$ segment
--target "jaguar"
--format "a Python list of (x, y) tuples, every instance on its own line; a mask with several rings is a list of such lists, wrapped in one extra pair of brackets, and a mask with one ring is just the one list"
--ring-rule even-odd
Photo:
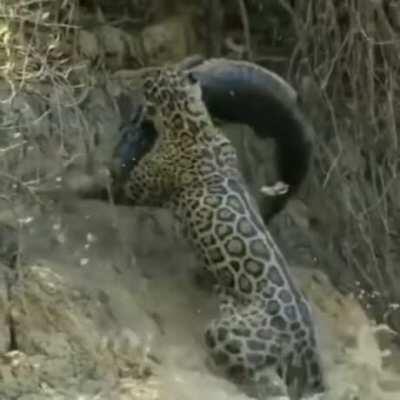
[[(325, 392), (325, 383), (312, 313), (309, 303), (292, 278), (286, 261), (268, 230), (255, 202), (249, 193), (239, 167), (236, 150), (224, 134), (214, 124), (209, 109), (215, 96), (207, 90), (207, 75), (174, 67), (144, 69), (129, 79), (125, 76), (124, 83), (132, 91), (140, 94), (142, 106), (128, 126), (123, 129), (112, 165), (113, 193), (117, 203), (162, 207), (170, 209), (205, 267), (214, 276), (219, 303), (219, 316), (208, 325), (205, 334), (205, 343), (215, 364), (225, 375), (261, 400), (275, 392), (280, 395), (286, 394), (296, 377), (299, 396), (319, 394)], [(208, 88), (215, 88), (215, 81)]]
[[(291, 196), (297, 192), (305, 178), (309, 169), (311, 150), (311, 137), (315, 134), (302, 109), (300, 100), (295, 90), (284, 80), (272, 71), (252, 63), (218, 58), (205, 60), (197, 57), (190, 57), (179, 64), (177, 68), (189, 70), (199, 81), (204, 102), (215, 123), (221, 120), (248, 125), (259, 139), (271, 138), (275, 140), (276, 157), (278, 180), (275, 184), (263, 187), (259, 193), (255, 193), (264, 222), (268, 224), (272, 217), (281, 211)], [(129, 134), (124, 142), (127, 156), (131, 152), (141, 152), (145, 141), (149, 142), (154, 135), (149, 125), (142, 126), (136, 125), (136, 132), (146, 130), (147, 134), (137, 136), (142, 143), (129, 145)], [(128, 120), (127, 126), (123, 131), (133, 124), (129, 119), (131, 102), (127, 106), (121, 108), (129, 108), (122, 120)], [(129, 81), (129, 76), (137, 71), (124, 71), (118, 73), (120, 78), (125, 76)], [(123, 169), (128, 171), (133, 160), (126, 160), (126, 164)], [(236, 149), (243, 155), (243, 148)], [(245, 159), (253, 157), (246, 154)], [(237, 146), (241, 145), (233, 142)]]

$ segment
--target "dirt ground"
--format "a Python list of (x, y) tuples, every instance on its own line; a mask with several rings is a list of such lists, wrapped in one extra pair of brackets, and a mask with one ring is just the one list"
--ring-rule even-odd
[[(3, 266), (0, 299), (0, 313), (7, 317), (1, 332), (3, 350), (0, 360), (0, 398), (9, 400), (80, 399), (127, 399), (200, 400), (247, 399), (236, 387), (214, 373), (208, 361), (202, 335), (205, 325), (216, 313), (216, 304), (208, 286), (199, 280), (196, 260), (181, 238), (175, 236), (171, 217), (165, 211), (118, 209), (92, 201), (80, 202), (65, 210), (59, 209), (51, 218), (43, 217), (30, 223), (21, 238), (25, 254), (30, 255), (15, 271)], [(375, 333), (385, 327), (374, 327), (355, 300), (338, 293), (323, 273), (298, 265), (291, 269), (314, 304), (326, 371), (331, 390), (328, 398), (338, 400), (358, 399), (379, 400), (396, 400), (399, 396), (400, 368), (397, 355), (379, 347)], [(11, 337), (17, 350), (7, 351)]]

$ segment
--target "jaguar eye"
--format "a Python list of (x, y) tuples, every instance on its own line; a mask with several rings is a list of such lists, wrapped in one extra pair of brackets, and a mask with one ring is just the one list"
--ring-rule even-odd
[(193, 84), (199, 83), (198, 82), (198, 80), (193, 72), (189, 72), (187, 75), (188, 78), (190, 83)]

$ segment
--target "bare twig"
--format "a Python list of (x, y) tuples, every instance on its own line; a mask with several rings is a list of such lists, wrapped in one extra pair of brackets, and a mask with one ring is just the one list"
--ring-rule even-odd
[(244, 0), (237, 0), (240, 11), (241, 19), (243, 28), (243, 32), (245, 43), (247, 56), (249, 60), (253, 60), (253, 55), (251, 41), (251, 37), (249, 21), (246, 5), (245, 6)]
[[(322, 171), (322, 186), (330, 195), (343, 220), (341, 241), (335, 245), (339, 247), (347, 243), (346, 250), (347, 265), (365, 288), (386, 293), (373, 312), (378, 321), (385, 311), (381, 309), (383, 304), (398, 303), (400, 299), (400, 291), (394, 288), (392, 282), (397, 279), (388, 251), (395, 247), (392, 232), (398, 232), (395, 225), (398, 199), (391, 195), (398, 179), (399, 157), (399, 116), (395, 111), (400, 105), (399, 91), (396, 78), (398, 74), (398, 58), (400, 39), (390, 24), (381, 2), (368, 2), (364, 5), (348, 0), (338, 3), (333, 0), (319, 2), (297, 1), (294, 6), (286, 0), (278, 1), (291, 17), (298, 41), (293, 54), (290, 71), (295, 71), (300, 57), (306, 60), (320, 89), (321, 105), (330, 117), (329, 124), (320, 120), (321, 127), (329, 126), (330, 138), (327, 142), (317, 136), (319, 151), (316, 157)], [(347, 154), (354, 154), (353, 161)]]

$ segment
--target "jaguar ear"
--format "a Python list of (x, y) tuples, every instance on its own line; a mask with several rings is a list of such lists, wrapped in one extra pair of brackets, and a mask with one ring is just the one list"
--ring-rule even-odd
[(283, 79), (276, 74), (264, 68), (248, 62), (223, 59), (212, 59), (196, 65), (190, 69), (199, 81), (202, 89), (203, 100), (212, 117), (248, 125), (254, 130), (256, 135), (262, 138), (270, 137), (275, 139), (277, 143), (277, 154), (278, 170), (280, 174), (279, 180), (289, 185), (288, 194), (276, 197), (275, 205), (269, 212), (270, 216), (282, 208), (289, 196), (295, 192), (305, 177), (308, 169), (311, 151), (310, 133), (311, 128), (299, 107), (296, 91)]

